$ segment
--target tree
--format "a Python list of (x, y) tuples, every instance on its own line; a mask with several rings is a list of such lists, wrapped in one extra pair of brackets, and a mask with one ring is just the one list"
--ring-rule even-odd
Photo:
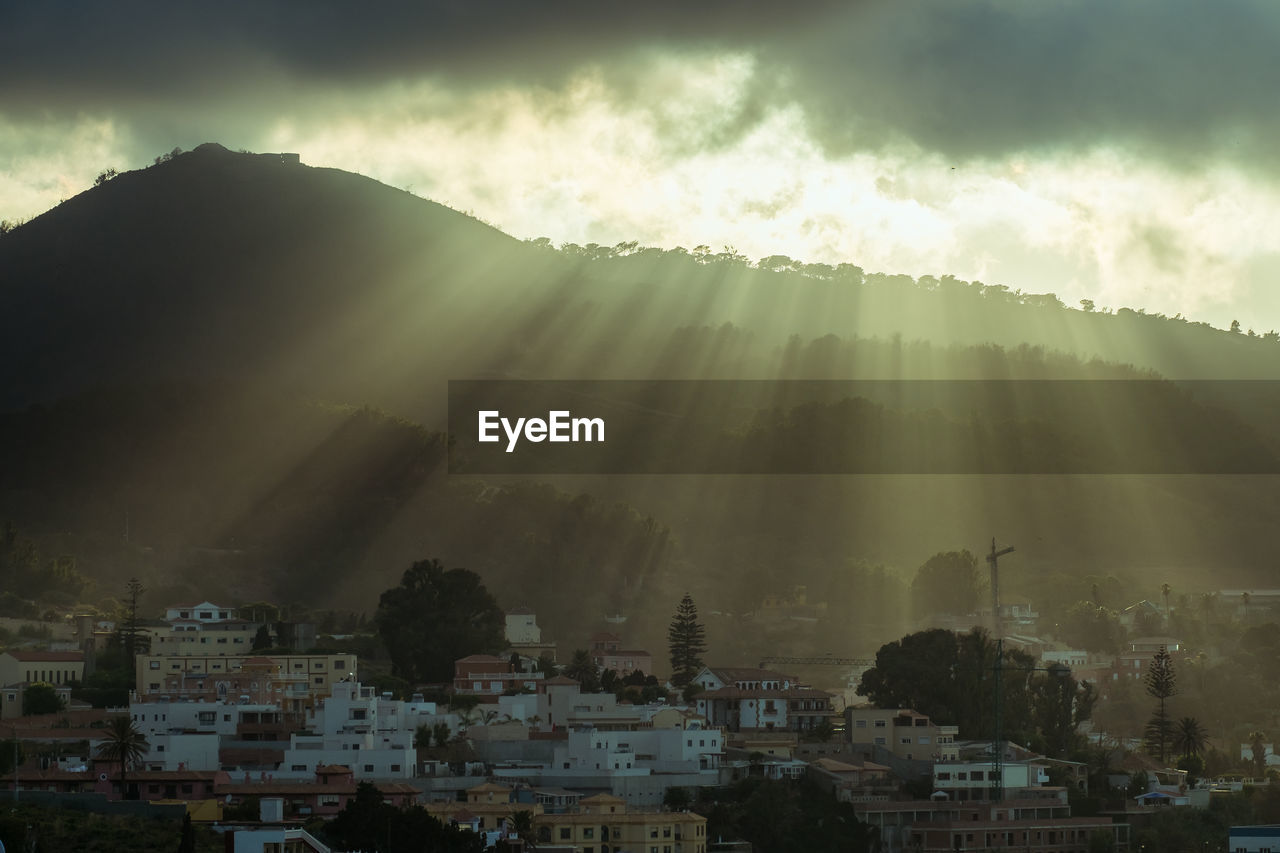
[(706, 651), (705, 630), (698, 620), (697, 608), (691, 596), (687, 592), (679, 604), (668, 629), (669, 652), (672, 669), (672, 682), (676, 687), (681, 687), (689, 683), (703, 665), (702, 658)]
[(63, 710), (64, 704), (56, 689), (52, 684), (44, 683), (35, 683), (27, 686), (23, 692), (22, 707), (22, 715), (50, 714)]
[(105, 738), (98, 748), (98, 756), (107, 761), (120, 763), (120, 773), (119, 777), (122, 799), (130, 799), (127, 784), (127, 772), (130, 766), (139, 762), (150, 748), (147, 739), (128, 716), (115, 716), (110, 719), (104, 732)]
[(269, 627), (266, 623), (259, 626), (252, 643), (252, 651), (258, 651), (272, 647), (273, 643), (272, 635)]
[(1249, 735), (1249, 741), (1251, 749), (1251, 757), (1254, 768), (1255, 777), (1261, 778), (1265, 774), (1266, 762), (1266, 751), (1267, 733), (1261, 730), (1254, 730)]
[(925, 617), (942, 613), (964, 616), (977, 610), (983, 583), (983, 578), (974, 555), (967, 550), (956, 551), (937, 553), (920, 566), (911, 584), (911, 597), (916, 616)]
[(563, 674), (578, 681), (582, 692), (587, 693), (599, 692), (600, 684), (598, 670), (588, 651), (583, 648), (575, 651), (569, 664), (564, 667)]
[(118, 176), (118, 172), (114, 167), (109, 167), (97, 175), (94, 181), (94, 186), (100, 186), (110, 180)]
[(446, 570), (438, 560), (418, 561), (403, 573), (400, 585), (384, 592), (380, 598), (375, 620), (381, 638), (392, 660), (393, 674), (411, 681), (445, 682), (452, 680), (455, 661), (468, 655), (482, 653), (493, 654), (503, 649), (505, 616), (476, 573), (461, 568)]
[(196, 853), (196, 844), (194, 828), (191, 819), (190, 813), (186, 812), (184, 817), (179, 848), (177, 853)]
[(1195, 717), (1183, 717), (1176, 725), (1173, 742), (1174, 747), (1185, 757), (1201, 755), (1207, 742), (1207, 735), (1203, 727)]
[(1151, 661), (1144, 679), (1147, 693), (1158, 701), (1158, 707), (1146, 725), (1145, 738), (1147, 751), (1162, 762), (1166, 761), (1167, 748), (1174, 738), (1174, 728), (1167, 712), (1167, 700), (1176, 693), (1176, 676), (1172, 659), (1166, 648), (1162, 646)]
[(449, 724), (442, 722), (434, 724), (430, 730), (437, 746), (444, 747), (450, 739), (452, 734)]
[(688, 809), (692, 804), (692, 797), (688, 788), (680, 786), (671, 786), (666, 789), (663, 799), (663, 804), (669, 811), (683, 811)]

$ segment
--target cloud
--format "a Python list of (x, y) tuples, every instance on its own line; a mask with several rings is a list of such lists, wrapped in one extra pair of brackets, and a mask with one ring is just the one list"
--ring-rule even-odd
[(294, 4), (238, 1), (217, 4), (54, 2), (7, 4), (0, 13), (0, 78), (7, 83), (0, 109), (29, 111), (179, 107), (203, 103), (224, 114), (237, 102), (243, 111), (268, 110), (270, 102), (312, 91), (354, 90), (428, 78), (459, 93), (510, 86), (557, 89), (588, 66), (603, 69), (616, 99), (639, 102), (666, 83), (631, 73), (633, 62), (655, 71), (647, 56), (720, 53), (748, 56), (756, 64), (746, 96), (736, 99), (737, 120), (696, 141), (704, 146), (730, 144), (775, 109), (799, 104), (811, 133), (832, 155), (906, 142), (955, 161), (1005, 157), (1012, 153), (1130, 147), (1185, 169), (1216, 159), (1275, 170), (1280, 161), (1271, 143), (1280, 127), (1274, 100), (1280, 79), (1273, 47), (1280, 42), (1280, 7), (1269, 0), (1127, 0), (1062, 0), (1055, 2), (984, 0), (737, 2), (606, 4), (591, 2), (395, 2), (367, 8), (333, 0)]

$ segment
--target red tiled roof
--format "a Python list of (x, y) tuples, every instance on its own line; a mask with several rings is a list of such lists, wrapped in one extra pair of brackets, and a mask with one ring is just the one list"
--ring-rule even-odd
[(84, 651), (18, 651), (11, 651), (7, 653), (19, 661), (44, 662), (84, 662)]

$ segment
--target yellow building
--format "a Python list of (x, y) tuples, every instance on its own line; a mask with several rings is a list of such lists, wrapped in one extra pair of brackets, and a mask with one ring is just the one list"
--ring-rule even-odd
[(538, 843), (560, 847), (571, 847), (578, 853), (613, 853), (618, 850), (633, 853), (706, 853), (707, 837), (706, 817), (690, 812), (636, 811), (628, 809), (623, 799), (607, 794), (598, 794), (581, 800), (576, 811), (560, 814), (543, 814), (535, 817), (534, 826)]
[(334, 684), (354, 677), (358, 658), (353, 654), (281, 655), (165, 655), (147, 654), (136, 658), (136, 692), (141, 699), (161, 696), (216, 701), (247, 696), (254, 703), (279, 703), (281, 708), (288, 711), (304, 710), (317, 700), (331, 695)]
[(453, 801), (428, 803), (425, 807), (429, 813), (447, 824), (452, 820), (463, 822), (478, 820), (478, 829), (487, 831), (500, 828), (504, 821), (513, 819), (516, 812), (527, 811), (537, 818), (542, 812), (542, 806), (538, 804), (512, 802), (512, 789), (497, 783), (488, 782), (466, 790), (467, 802)]
[(48, 683), (56, 686), (82, 680), (84, 675), (84, 653), (80, 651), (37, 651), (15, 650), (0, 654), (0, 686), (23, 683)]

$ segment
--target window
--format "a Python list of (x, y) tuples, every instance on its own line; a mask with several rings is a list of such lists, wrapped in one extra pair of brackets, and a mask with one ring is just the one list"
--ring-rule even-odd
[(855, 721), (855, 728), (866, 728), (866, 720), (860, 720)]
[(874, 726), (877, 728), (885, 728), (887, 724), (886, 720), (880, 719), (874, 721)]
[(296, 772), (305, 772), (307, 769), (307, 765), (303, 764), (295, 764), (291, 766), (291, 771)]
[(224, 722), (230, 722), (231, 720), (231, 715), (229, 714), (224, 714), (223, 719)]
[(979, 771), (975, 770), (970, 773), (970, 779), (973, 781), (985, 781), (985, 771)]
[(571, 840), (571, 827), (560, 827), (559, 834), (559, 838), (562, 840)]
[(156, 670), (160, 669), (160, 662), (154, 660), (149, 662), (149, 669)]
[(157, 752), (163, 752), (165, 751), (165, 747), (163, 744), (159, 744), (158, 746), (157, 744)]
[(886, 738), (882, 736), (878, 736), (874, 738), (874, 743), (877, 745), (886, 745)]
[(582, 838), (585, 840), (590, 840), (594, 838), (594, 827), (584, 827), (582, 830)]
[(364, 772), (369, 773), (374, 772), (374, 764), (364, 764)]
[(912, 743), (912, 738), (908, 736), (900, 737), (900, 743), (908, 745)]
[(317, 677), (315, 678), (314, 679), (314, 683), (318, 685), (323, 685), (324, 681), (323, 677)]
[(390, 772), (399, 772), (401, 769), (401, 765), (397, 764), (390, 765)]
[(936, 774), (936, 779), (941, 781), (945, 781), (950, 780), (951, 776), (950, 771), (941, 771)]

